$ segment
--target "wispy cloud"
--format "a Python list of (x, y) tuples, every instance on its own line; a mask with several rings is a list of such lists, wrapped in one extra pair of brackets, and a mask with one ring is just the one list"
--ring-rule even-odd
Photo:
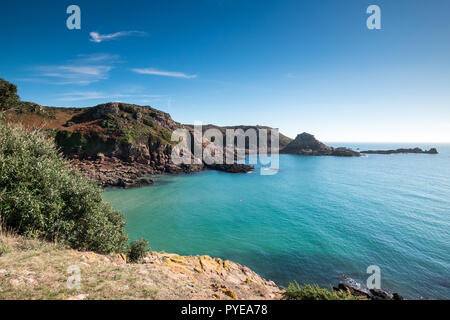
[(108, 62), (114, 63), (116, 62), (120, 62), (120, 56), (115, 54), (101, 53), (98, 53), (94, 54), (81, 54), (77, 55), (78, 59), (78, 61), (81, 61), (87, 63)]
[(56, 100), (69, 102), (72, 101), (99, 100), (114, 101), (119, 101), (123, 99), (138, 101), (148, 103), (160, 100), (167, 97), (166, 95), (157, 95), (141, 94), (119, 93), (109, 93), (98, 91), (74, 91), (62, 94)]
[(102, 80), (108, 79), (109, 73), (113, 68), (112, 66), (100, 65), (59, 65), (57, 66), (44, 66), (36, 67), (36, 71), (40, 72), (40, 76), (49, 79), (53, 79), (53, 83), (58, 84), (79, 84), (81, 85), (88, 84)]
[(298, 77), (294, 74), (292, 73), (288, 73), (284, 76), (286, 76), (286, 78), (295, 79)]
[(117, 39), (121, 37), (130, 36), (146, 36), (147, 34), (146, 32), (138, 31), (121, 31), (116, 33), (108, 34), (101, 34), (97, 32), (90, 32), (90, 41), (97, 43), (100, 43), (104, 41), (108, 41)]
[(132, 71), (139, 74), (152, 75), (163, 76), (180, 78), (184, 78), (188, 79), (195, 78), (198, 76), (194, 74), (187, 74), (180, 72), (175, 72), (160, 70), (152, 68), (133, 68)]
[(33, 69), (38, 73), (37, 77), (42, 81), (54, 84), (65, 85), (71, 84), (82, 85), (86, 85), (110, 78), (109, 77), (109, 72), (114, 68), (114, 64), (121, 58), (117, 55), (103, 54), (95, 54), (91, 55), (78, 55), (76, 59), (67, 61), (66, 63), (59, 65), (54, 65), (38, 66)]
[(126, 95), (118, 94), (106, 94), (102, 92), (94, 91), (77, 91), (73, 92), (67, 93), (61, 95), (58, 99), (60, 101), (81, 101), (86, 100), (107, 99), (111, 99), (122, 98), (126, 97)]

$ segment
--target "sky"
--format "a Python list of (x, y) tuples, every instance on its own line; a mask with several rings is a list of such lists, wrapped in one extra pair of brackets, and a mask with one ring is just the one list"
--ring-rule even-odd
[[(305, 131), (324, 141), (357, 142), (450, 142), (450, 0), (398, 0), (392, 1), (366, 0), (179, 0), (116, 1), (47, 0), (35, 1), (16, 0), (3, 3), (0, 9), (0, 77), (16, 84), (22, 100), (50, 106), (83, 107), (113, 101), (150, 105), (169, 113), (177, 122), (225, 125), (268, 125), (291, 137)], [(381, 30), (369, 30), (366, 25), (368, 6), (374, 4), (381, 8)], [(65, 22), (69, 16), (66, 12), (69, 5), (79, 5), (81, 12), (81, 30), (69, 30)]]

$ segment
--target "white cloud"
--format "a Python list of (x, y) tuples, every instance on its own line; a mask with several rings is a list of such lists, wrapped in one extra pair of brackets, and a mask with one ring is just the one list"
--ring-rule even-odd
[(113, 66), (101, 65), (59, 65), (55, 66), (41, 66), (36, 68), (42, 77), (53, 79), (55, 84), (88, 84), (109, 78), (109, 73), (113, 68)]
[(94, 100), (117, 101), (124, 99), (137, 101), (136, 99), (142, 102), (148, 103), (158, 101), (167, 96), (164, 95), (159, 95), (139, 94), (117, 93), (108, 93), (97, 91), (74, 91), (62, 94), (56, 100), (63, 101), (75, 101)]
[(121, 37), (128, 36), (143, 36), (147, 35), (147, 33), (139, 31), (120, 31), (122, 32), (118, 32), (110, 34), (100, 34), (97, 32), (90, 32), (90, 41), (97, 43), (100, 43), (104, 41), (114, 40)]
[(118, 62), (120, 61), (120, 57), (119, 55), (104, 53), (99, 53), (95, 54), (80, 54), (76, 56), (80, 59), (75, 61), (88, 63), (109, 62)]
[(106, 94), (101, 92), (93, 91), (76, 91), (74, 92), (66, 93), (61, 95), (61, 97), (57, 100), (64, 101), (80, 101), (85, 100), (104, 99), (108, 99), (121, 98), (126, 97), (126, 95), (116, 94)]
[(37, 66), (33, 69), (37, 71), (41, 81), (53, 84), (66, 85), (70, 84), (85, 85), (108, 79), (110, 71), (114, 68), (114, 64), (119, 61), (120, 56), (108, 54), (93, 54), (89, 55), (78, 55), (76, 59), (69, 60), (62, 64), (58, 65)]
[(139, 74), (152, 75), (164, 76), (171, 77), (184, 78), (189, 79), (198, 77), (196, 76), (198, 75), (193, 75), (187, 74), (180, 72), (173, 72), (155, 69), (153, 68), (133, 68), (132, 71)]

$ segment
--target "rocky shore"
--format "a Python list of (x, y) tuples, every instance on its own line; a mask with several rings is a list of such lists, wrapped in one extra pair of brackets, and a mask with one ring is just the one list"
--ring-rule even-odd
[(391, 294), (383, 290), (377, 289), (370, 289), (364, 290), (356, 287), (349, 284), (343, 283), (339, 283), (338, 287), (333, 287), (333, 290), (338, 291), (349, 293), (355, 297), (360, 300), (404, 300), (404, 298), (397, 293)]
[(135, 162), (127, 162), (115, 157), (105, 157), (103, 156), (96, 159), (82, 159), (74, 158), (70, 160), (73, 167), (78, 169), (81, 173), (98, 182), (104, 187), (120, 187), (125, 189), (152, 185), (155, 183), (150, 176), (162, 174), (185, 174), (199, 172), (208, 169), (232, 173), (245, 173), (253, 171), (253, 166), (242, 164), (217, 164), (207, 165), (203, 164), (193, 165), (175, 165), (169, 164), (160, 168), (155, 168), (143, 163)]
[(138, 162), (128, 162), (115, 157), (102, 157), (95, 159), (82, 159), (74, 158), (70, 160), (73, 167), (78, 169), (81, 173), (98, 182), (104, 187), (114, 187), (129, 188), (146, 186), (155, 184), (151, 177), (152, 175), (165, 174), (178, 174), (199, 172), (205, 169), (204, 165), (184, 165), (178, 166), (167, 164), (169, 165), (158, 168), (151, 167), (150, 165)]

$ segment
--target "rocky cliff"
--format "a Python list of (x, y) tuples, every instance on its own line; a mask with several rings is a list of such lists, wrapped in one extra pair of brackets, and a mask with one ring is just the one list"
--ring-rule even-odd
[[(177, 165), (171, 162), (172, 150), (178, 142), (171, 141), (172, 132), (177, 129), (185, 129), (193, 134), (193, 126), (181, 124), (173, 120), (169, 114), (148, 106), (144, 106), (115, 102), (106, 103), (87, 108), (61, 108), (41, 106), (34, 103), (22, 102), (19, 107), (6, 110), (4, 116), (7, 122), (20, 123), (31, 129), (38, 128), (44, 130), (54, 138), (56, 144), (64, 154), (83, 173), (107, 186), (131, 187), (152, 184), (151, 180), (144, 177), (154, 174), (167, 173), (184, 173), (197, 172), (207, 168), (233, 173), (249, 172), (253, 169), (251, 166), (239, 164), (207, 164), (203, 161), (194, 164), (193, 148), (187, 151), (192, 160), (192, 164), (183, 164)], [(267, 129), (271, 128), (258, 126), (220, 127), (208, 125), (204, 127), (204, 131), (212, 127), (216, 128), (225, 133), (226, 129), (233, 128), (246, 130), (253, 127), (258, 133), (261, 128)], [(280, 146), (284, 146), (291, 140), (280, 134)], [(200, 143), (205, 147), (212, 143), (204, 138)], [(271, 147), (270, 132), (267, 139), (270, 153)], [(244, 153), (248, 153), (248, 146)]]

